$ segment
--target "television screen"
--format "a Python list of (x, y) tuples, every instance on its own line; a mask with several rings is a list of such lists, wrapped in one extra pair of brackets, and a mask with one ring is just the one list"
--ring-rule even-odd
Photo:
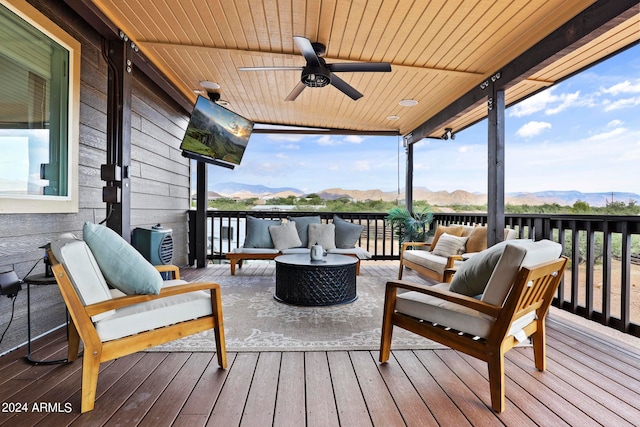
[(226, 167), (233, 168), (240, 163), (254, 125), (252, 122), (200, 95), (196, 102), (193, 112), (180, 148), (183, 152), (183, 156), (208, 163)]

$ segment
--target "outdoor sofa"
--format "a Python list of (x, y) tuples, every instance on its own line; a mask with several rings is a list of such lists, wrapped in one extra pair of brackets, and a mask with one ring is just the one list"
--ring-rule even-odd
[(320, 216), (288, 216), (287, 221), (262, 219), (248, 216), (246, 226), (246, 237), (242, 246), (226, 254), (226, 259), (230, 261), (230, 269), (231, 275), (235, 275), (237, 265), (240, 269), (244, 260), (271, 260), (280, 255), (291, 254), (309, 254), (311, 246), (315, 244), (320, 244), (327, 253), (353, 256), (358, 259), (355, 273), (359, 274), (360, 260), (365, 259), (371, 259), (371, 253), (356, 245), (365, 226), (353, 223), (334, 215), (332, 223), (322, 224)]

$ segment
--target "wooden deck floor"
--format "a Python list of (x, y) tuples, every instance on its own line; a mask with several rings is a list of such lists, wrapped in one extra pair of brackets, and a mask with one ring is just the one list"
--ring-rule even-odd
[[(354, 351), (231, 353), (227, 370), (218, 369), (214, 355), (202, 353), (140, 353), (102, 364), (95, 411), (79, 414), (81, 363), (31, 366), (23, 360), (22, 348), (0, 358), (0, 424), (14, 426), (49, 425), (55, 426), (74, 425), (225, 426), (391, 426), (468, 425), (613, 426), (640, 425), (640, 350), (635, 346), (580, 327), (554, 315), (548, 322), (548, 370), (542, 373), (535, 370), (530, 347), (514, 349), (507, 354), (506, 411), (500, 415), (491, 412), (486, 365), (453, 350), (394, 351), (389, 364), (378, 364), (376, 351)], [(59, 330), (34, 343), (36, 358), (63, 358), (66, 348), (64, 330)], [(396, 264), (373, 263), (363, 265), (361, 274), (395, 276)], [(245, 266), (240, 274), (263, 274), (270, 271), (258, 266)], [(228, 274), (228, 266), (212, 266), (205, 271), (207, 275)], [(185, 272), (185, 276), (203, 276), (203, 270)]]

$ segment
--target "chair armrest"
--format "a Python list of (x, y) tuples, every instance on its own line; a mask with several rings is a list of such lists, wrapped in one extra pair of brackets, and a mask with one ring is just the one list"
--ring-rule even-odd
[(175, 265), (156, 265), (158, 266), (153, 266), (161, 273), (166, 272), (170, 272), (175, 280), (179, 280), (180, 276), (179, 267)]
[(426, 246), (430, 247), (431, 245), (431, 243), (423, 242), (403, 242), (402, 245), (402, 251), (406, 250), (407, 247), (412, 246)]
[(459, 261), (463, 260), (463, 257), (460, 255), (453, 255), (447, 257), (447, 262), (445, 268), (446, 269), (453, 269), (455, 265), (455, 261)]
[(219, 284), (211, 282), (198, 282), (196, 283), (187, 283), (180, 285), (173, 286), (161, 289), (160, 295), (129, 295), (86, 306), (85, 310), (90, 317), (100, 313), (140, 303), (176, 295), (202, 290), (210, 290), (219, 289)]
[(448, 301), (480, 312), (496, 318), (500, 312), (502, 307), (492, 305), (474, 298), (464, 295), (432, 287), (433, 286), (418, 284), (402, 280), (395, 280), (387, 282), (387, 290), (392, 289), (402, 289), (417, 292)]

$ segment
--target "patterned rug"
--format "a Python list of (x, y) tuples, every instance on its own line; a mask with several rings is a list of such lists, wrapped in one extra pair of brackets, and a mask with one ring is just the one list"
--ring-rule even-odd
[[(223, 276), (216, 279), (221, 286), (227, 352), (279, 351), (375, 350), (379, 350), (383, 309), (385, 279), (380, 277), (362, 276), (357, 277), (357, 290), (358, 298), (354, 303), (325, 307), (299, 307), (278, 302), (273, 297), (275, 289), (275, 276)], [(153, 348), (148, 351), (196, 352), (215, 351), (212, 330), (201, 333)], [(392, 349), (424, 349), (445, 348), (438, 344), (399, 328), (394, 328)]]

